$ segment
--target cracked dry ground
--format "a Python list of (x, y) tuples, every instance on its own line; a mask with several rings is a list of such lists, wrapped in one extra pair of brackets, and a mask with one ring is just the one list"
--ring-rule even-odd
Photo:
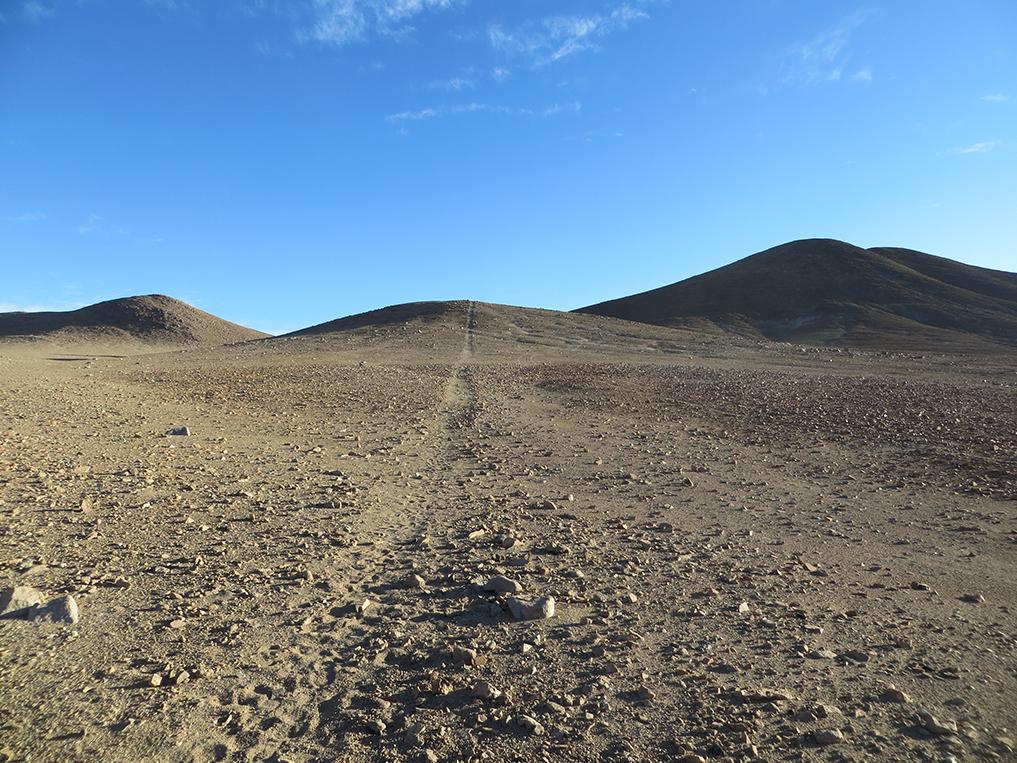
[[(77, 597), (82, 619), (72, 627), (18, 620), (0, 620), (0, 760), (332, 761), (1012, 760), (1017, 702), (1015, 663), (1016, 364), (1007, 359), (895, 357), (680, 343), (630, 358), (604, 324), (563, 347), (546, 328), (494, 307), (463, 308), (439, 320), (329, 336), (140, 357), (53, 360), (43, 352), (10, 351), (0, 357), (0, 509), (3, 545), (0, 586), (23, 585)], [(500, 573), (521, 584), (521, 599), (556, 598), (553, 618), (519, 622), (484, 584)], [(189, 437), (164, 436), (179, 424), (191, 428)]]

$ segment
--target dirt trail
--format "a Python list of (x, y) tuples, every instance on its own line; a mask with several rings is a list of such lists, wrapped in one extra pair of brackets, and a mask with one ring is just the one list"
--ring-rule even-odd
[[(75, 761), (464, 761), (851, 760), (1012, 759), (1016, 589), (1012, 574), (1017, 518), (1012, 507), (1013, 367), (1003, 363), (972, 378), (965, 361), (880, 359), (807, 357), (790, 369), (787, 354), (749, 356), (742, 345), (708, 368), (670, 354), (574, 359), (528, 342), (514, 346), (494, 330), (499, 312), (470, 303), (435, 319), (228, 350), (71, 363), (0, 356), (0, 448), (1, 586), (23, 584), (78, 598), (82, 618), (73, 628), (18, 620), (0, 621), (0, 760)], [(551, 596), (558, 606), (550, 619), (517, 622), (507, 601)], [(619, 340), (597, 345), (600, 322), (561, 338), (608, 354)], [(578, 319), (535, 317), (535, 329), (551, 335)], [(484, 589), (499, 574), (520, 590), (501, 593)], [(178, 424), (191, 427), (188, 438), (164, 434)]]

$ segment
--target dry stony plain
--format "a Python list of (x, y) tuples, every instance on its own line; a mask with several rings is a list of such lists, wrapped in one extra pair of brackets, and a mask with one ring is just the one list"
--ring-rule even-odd
[(220, 347), (168, 351), (7, 341), (0, 346), (0, 587), (32, 586), (50, 600), (72, 595), (80, 612), (73, 625), (10, 616), (0, 620), (0, 760), (5, 761), (769, 761), (1006, 761), (1017, 746), (1017, 356), (1003, 352), (961, 355), (838, 350), (746, 341), (603, 318), (460, 302), (327, 332)]

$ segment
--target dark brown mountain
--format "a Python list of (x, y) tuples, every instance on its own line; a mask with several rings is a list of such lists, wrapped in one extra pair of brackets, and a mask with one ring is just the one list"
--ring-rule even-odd
[(796, 241), (763, 251), (721, 268), (658, 289), (585, 307), (576, 311), (666, 326), (691, 327), (708, 321), (728, 331), (747, 336), (802, 343), (856, 345), (872, 347), (958, 350), (1017, 345), (1017, 274), (981, 268), (908, 249), (886, 247), (867, 249), (827, 238)]
[(164, 345), (225, 344), (265, 337), (266, 334), (227, 321), (193, 307), (181, 301), (162, 295), (149, 295), (114, 299), (71, 311), (53, 312), (16, 312), (0, 313), (0, 337), (41, 338), (67, 343), (107, 342), (128, 341)]

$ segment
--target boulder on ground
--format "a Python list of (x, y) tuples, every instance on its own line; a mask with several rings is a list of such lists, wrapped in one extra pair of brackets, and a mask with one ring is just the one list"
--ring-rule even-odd
[(548, 596), (536, 600), (531, 603), (514, 598), (509, 599), (508, 604), (509, 609), (514, 618), (518, 620), (531, 620), (548, 619), (554, 617), (555, 613), (555, 598)]
[(41, 592), (31, 586), (14, 586), (0, 590), (0, 617), (27, 617), (29, 608), (40, 606), (43, 602), (44, 598)]
[(67, 595), (52, 600), (43, 606), (37, 607), (30, 611), (30, 619), (37, 622), (48, 622), (71, 625), (76, 624), (79, 619), (78, 606), (73, 596)]

